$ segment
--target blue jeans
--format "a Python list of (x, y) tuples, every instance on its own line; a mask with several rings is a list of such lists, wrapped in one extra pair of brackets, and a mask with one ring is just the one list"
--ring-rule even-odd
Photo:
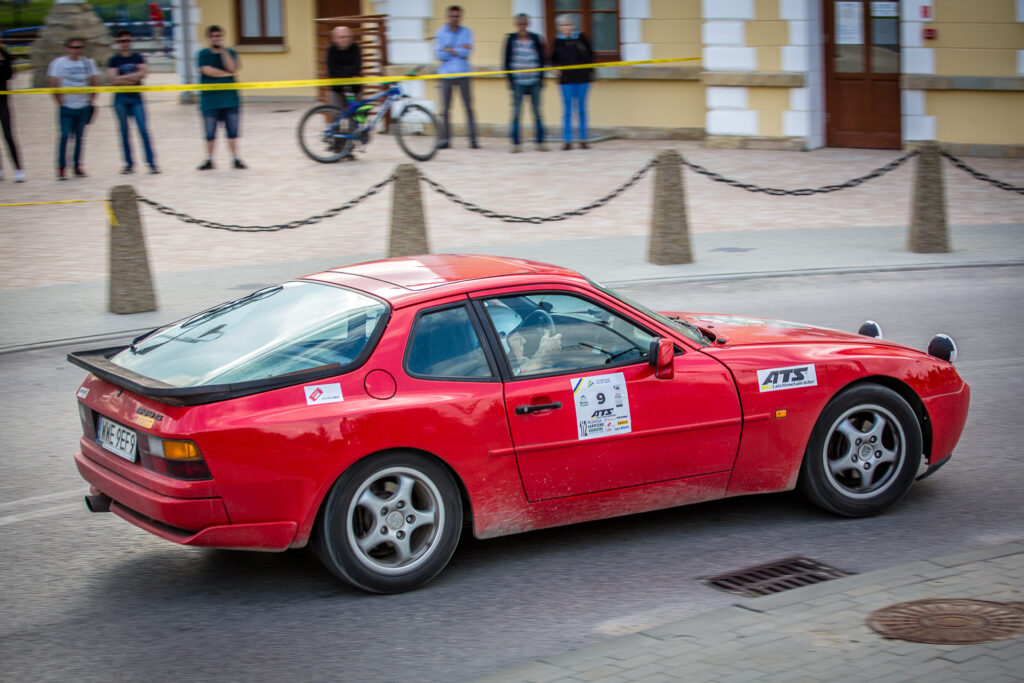
[(155, 160), (148, 132), (144, 105), (141, 98), (135, 99), (119, 98), (115, 96), (114, 106), (120, 125), (122, 148), (126, 167), (133, 167), (133, 161), (131, 148), (129, 118), (134, 118), (144, 147), (146, 161), (149, 166), (154, 166)]
[(536, 144), (543, 144), (545, 135), (540, 110), (540, 96), (542, 84), (539, 80), (531, 84), (522, 84), (513, 82), (513, 96), (511, 133), (512, 143), (517, 146), (521, 143), (520, 132), (520, 115), (522, 102), (524, 95), (529, 95), (531, 100), (535, 129)]
[(58, 147), (58, 167), (62, 169), (66, 168), (66, 149), (69, 136), (74, 136), (75, 140), (73, 154), (74, 168), (81, 167), (81, 159), (84, 130), (91, 111), (90, 106), (74, 109), (61, 105), (59, 113), (60, 136)]
[(568, 143), (572, 142), (572, 112), (575, 107), (578, 115), (579, 130), (578, 141), (584, 141), (588, 140), (586, 99), (590, 83), (578, 83), (576, 84), (560, 84), (563, 101), (563, 142)]

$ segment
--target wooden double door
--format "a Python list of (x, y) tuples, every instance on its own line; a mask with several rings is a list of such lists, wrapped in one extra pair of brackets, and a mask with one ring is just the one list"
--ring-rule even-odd
[(895, 1), (857, 0), (824, 0), (826, 101), (826, 144), (835, 147), (878, 148), (901, 148), (900, 41), (900, 3)]

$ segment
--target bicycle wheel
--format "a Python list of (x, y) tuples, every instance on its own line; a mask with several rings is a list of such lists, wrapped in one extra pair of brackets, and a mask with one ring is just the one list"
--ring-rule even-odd
[(357, 124), (351, 119), (342, 119), (343, 111), (339, 108), (328, 105), (318, 105), (306, 112), (299, 124), (297, 132), (300, 147), (311, 159), (323, 163), (334, 163), (348, 155), (354, 145), (354, 139), (339, 138), (339, 134), (348, 133), (355, 130)]
[(399, 146), (411, 157), (420, 161), (426, 161), (433, 157), (440, 145), (440, 125), (437, 117), (423, 106), (415, 104), (411, 104), (406, 106), (402, 112), (392, 124)]

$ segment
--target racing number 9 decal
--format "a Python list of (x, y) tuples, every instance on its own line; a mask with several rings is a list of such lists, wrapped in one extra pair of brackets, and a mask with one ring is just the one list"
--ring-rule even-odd
[(627, 386), (622, 372), (588, 377), (571, 378), (570, 383), (572, 388), (578, 427), (577, 439), (582, 440), (632, 432)]

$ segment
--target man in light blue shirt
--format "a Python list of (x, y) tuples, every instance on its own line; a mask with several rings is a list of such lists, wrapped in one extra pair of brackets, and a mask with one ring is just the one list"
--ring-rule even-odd
[[(435, 55), (440, 62), (437, 74), (447, 74), (466, 73), (471, 70), (468, 59), (473, 49), (473, 35), (471, 30), (460, 25), (463, 9), (455, 4), (447, 8), (447, 23), (438, 30), (435, 36)], [(442, 103), (443, 130), (442, 149), (450, 147), (450, 110), (453, 86), (459, 88), (465, 108), (471, 148), (478, 149), (475, 121), (472, 105), (469, 77), (440, 79), (440, 92)]]

